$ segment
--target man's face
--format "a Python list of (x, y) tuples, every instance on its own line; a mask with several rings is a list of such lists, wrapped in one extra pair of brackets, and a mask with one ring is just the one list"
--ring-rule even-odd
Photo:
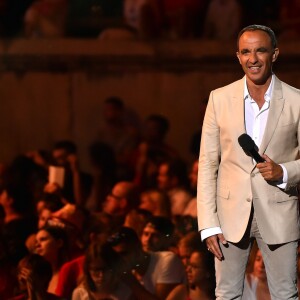
[(58, 166), (66, 166), (68, 163), (68, 159), (67, 161), (68, 155), (68, 154), (66, 150), (64, 149), (54, 149), (52, 153), (53, 158), (55, 162)]
[(166, 190), (170, 189), (171, 185), (170, 181), (170, 177), (168, 173), (168, 170), (169, 168), (167, 164), (163, 164), (161, 165), (160, 165), (158, 174), (157, 179), (158, 188), (162, 190)]
[(202, 283), (204, 279), (206, 272), (206, 271), (203, 264), (203, 259), (202, 255), (198, 252), (195, 252), (191, 254), (190, 260), (186, 268), (187, 275), (189, 284), (192, 285), (198, 285)]
[(120, 211), (121, 213), (123, 202), (124, 204), (124, 193), (123, 188), (121, 184), (116, 184), (113, 188), (111, 193), (106, 197), (106, 200), (103, 206), (103, 211), (108, 214), (110, 215), (114, 215), (119, 213)]
[(192, 189), (196, 189), (197, 187), (198, 168), (198, 161), (195, 161), (193, 164), (191, 171), (189, 175), (190, 183)]
[(143, 248), (144, 251), (159, 251), (161, 247), (164, 243), (162, 234), (155, 229), (151, 224), (147, 224), (144, 228), (142, 233), (141, 240), (141, 241)]
[(277, 59), (279, 52), (278, 48), (274, 49), (272, 46), (271, 39), (267, 33), (260, 30), (254, 31), (247, 31), (242, 34), (240, 38), (238, 43), (239, 47), (237, 54), (238, 59), (245, 73), (247, 78), (247, 82), (251, 82), (256, 85), (260, 85), (265, 83), (272, 73), (272, 66), (273, 62)]
[(192, 249), (184, 245), (179, 245), (178, 248), (178, 254), (181, 260), (186, 268), (189, 263), (190, 257), (193, 251), (192, 250)]

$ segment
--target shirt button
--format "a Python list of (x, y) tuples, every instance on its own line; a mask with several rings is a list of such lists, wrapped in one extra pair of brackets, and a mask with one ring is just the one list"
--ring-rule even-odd
[(251, 202), (251, 199), (249, 198), (246, 199), (247, 202)]
[(255, 174), (253, 173), (251, 173), (251, 177), (255, 177)]

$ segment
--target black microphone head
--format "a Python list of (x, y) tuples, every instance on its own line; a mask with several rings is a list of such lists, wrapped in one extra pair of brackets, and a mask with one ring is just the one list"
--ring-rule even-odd
[(252, 138), (247, 134), (245, 133), (241, 135), (240, 135), (238, 139), (238, 141), (240, 145), (243, 149), (243, 150), (247, 152), (251, 150), (256, 148), (256, 145)]

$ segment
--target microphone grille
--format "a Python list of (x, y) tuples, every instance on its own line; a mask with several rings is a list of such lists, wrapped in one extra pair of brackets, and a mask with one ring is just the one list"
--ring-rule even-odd
[(255, 148), (255, 143), (252, 139), (248, 134), (244, 133), (245, 134), (240, 135), (238, 139), (238, 141), (241, 147), (246, 151), (248, 151)]

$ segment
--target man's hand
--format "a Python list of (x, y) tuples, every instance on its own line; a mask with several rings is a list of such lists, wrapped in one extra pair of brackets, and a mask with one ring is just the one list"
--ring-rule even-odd
[(261, 156), (265, 159), (265, 162), (261, 163), (258, 163), (256, 166), (261, 174), (265, 180), (270, 181), (278, 181), (282, 180), (283, 176), (283, 171), (281, 166), (277, 164), (273, 161), (266, 155), (265, 154)]
[(223, 234), (218, 234), (209, 237), (205, 239), (206, 244), (207, 248), (216, 258), (220, 260), (220, 261), (224, 259), (222, 252), (220, 248), (219, 243), (220, 242), (225, 245), (227, 244), (227, 242), (224, 237)]

